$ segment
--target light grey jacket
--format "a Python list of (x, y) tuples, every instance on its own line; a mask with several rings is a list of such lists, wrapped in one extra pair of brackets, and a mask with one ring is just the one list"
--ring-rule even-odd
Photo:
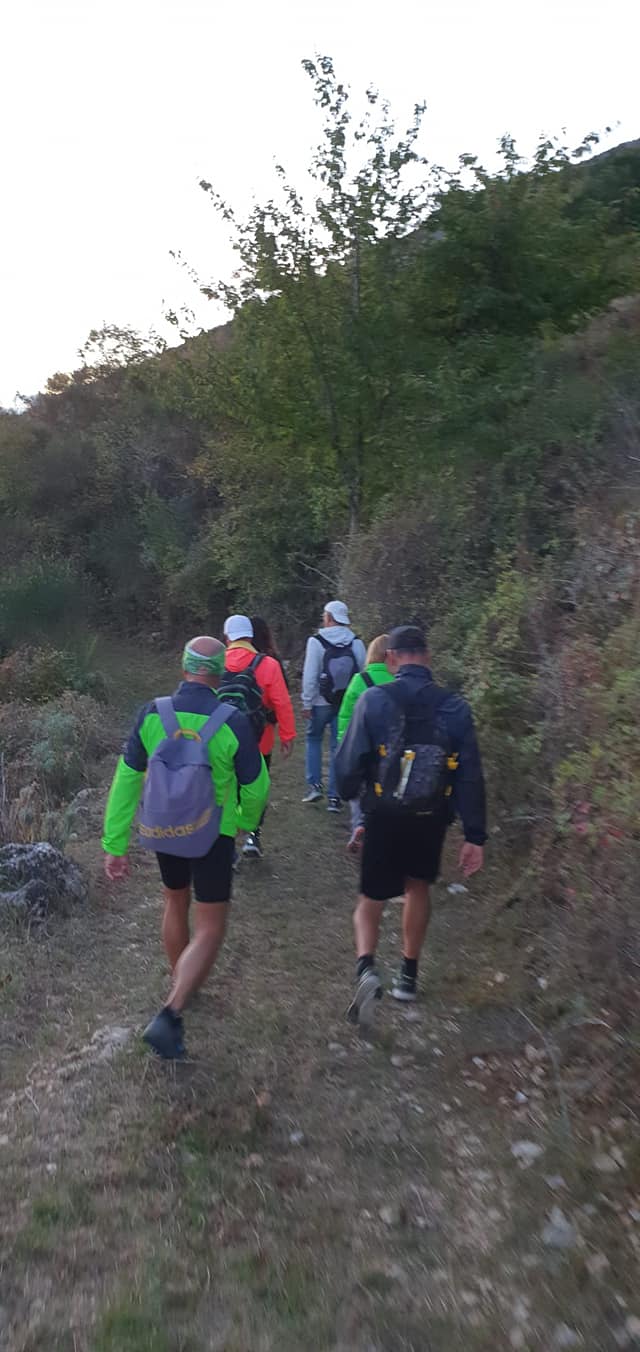
[[(304, 709), (309, 709), (315, 706), (327, 706), (327, 701), (320, 695), (319, 684), (323, 665), (324, 649), (315, 634), (308, 639), (306, 649), (302, 683), (302, 704)], [(345, 626), (335, 625), (322, 630), (323, 637), (336, 646), (353, 644), (353, 655), (360, 671), (364, 668), (366, 656), (366, 649), (361, 639), (356, 638), (352, 630)]]

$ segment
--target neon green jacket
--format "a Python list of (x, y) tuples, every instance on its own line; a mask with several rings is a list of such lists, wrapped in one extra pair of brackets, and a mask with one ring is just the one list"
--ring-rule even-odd
[[(363, 673), (356, 673), (352, 678), (343, 698), (338, 715), (338, 740), (342, 738), (351, 719), (356, 702), (368, 687), (363, 678)], [(385, 663), (373, 663), (364, 668), (375, 686), (382, 685), (390, 682), (394, 679)]]
[[(209, 742), (209, 755), (217, 802), (223, 808), (220, 833), (234, 838), (238, 829), (249, 831), (255, 830), (259, 824), (269, 796), (270, 780), (264, 760), (258, 749), (253, 731), (245, 715), (235, 711)], [(118, 856), (126, 855), (134, 820), (142, 792), (148, 759), (166, 735), (154, 702), (150, 701), (140, 712), (117, 765), (106, 807), (102, 847), (107, 853)], [(181, 727), (199, 731), (215, 708), (218, 696), (206, 685), (184, 681), (172, 697), (177, 719)]]

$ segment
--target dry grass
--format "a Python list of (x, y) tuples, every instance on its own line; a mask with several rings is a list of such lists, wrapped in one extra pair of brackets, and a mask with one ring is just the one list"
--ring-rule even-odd
[[(0, 966), (2, 1101), (0, 1108), (0, 1342), (10, 1352), (440, 1352), (483, 1352), (515, 1346), (552, 1350), (554, 1326), (563, 1322), (579, 1331), (586, 1349), (611, 1349), (628, 1315), (640, 1314), (635, 1298), (634, 1161), (628, 1117), (615, 1138), (629, 1168), (601, 1175), (592, 1160), (610, 1148), (608, 1122), (573, 1114), (567, 1137), (549, 1060), (531, 1062), (523, 1051), (527, 1024), (516, 1010), (528, 997), (526, 963), (518, 953), (517, 921), (491, 906), (492, 880), (461, 901), (440, 890), (424, 1000), (412, 1020), (385, 1000), (377, 1036), (369, 1045), (343, 1022), (351, 979), (350, 912), (356, 878), (345, 860), (346, 822), (300, 805), (302, 771), (299, 753), (290, 767), (277, 766), (265, 861), (240, 866), (228, 944), (215, 975), (187, 1016), (190, 1063), (168, 1070), (143, 1054), (136, 1035), (166, 990), (164, 962), (159, 943), (157, 880), (153, 861), (141, 857), (124, 892), (106, 889), (93, 841), (75, 847), (94, 878), (89, 909), (43, 933), (5, 932)], [(580, 1239), (568, 1252), (545, 1249), (538, 1236), (555, 1200), (574, 1221)], [(543, 1161), (522, 1173), (509, 1152), (511, 1141), (525, 1138), (545, 1144)], [(399, 907), (391, 906), (381, 953), (387, 974), (397, 961)], [(96, 1029), (132, 1029), (130, 1040), (108, 1060)], [(588, 1260), (608, 1247), (616, 1282), (593, 1274)], [(543, 1180), (558, 1172), (566, 1181), (559, 1197)], [(514, 1107), (514, 1093), (524, 1087), (528, 1103)]]

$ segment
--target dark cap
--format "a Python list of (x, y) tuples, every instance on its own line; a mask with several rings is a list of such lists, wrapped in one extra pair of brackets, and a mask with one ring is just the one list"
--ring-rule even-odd
[(386, 649), (403, 653), (427, 653), (427, 640), (424, 631), (416, 625), (401, 625), (396, 627), (390, 632)]

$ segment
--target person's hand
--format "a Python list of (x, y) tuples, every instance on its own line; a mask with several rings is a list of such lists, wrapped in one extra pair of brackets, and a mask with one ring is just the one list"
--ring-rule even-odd
[(109, 882), (115, 883), (124, 879), (129, 874), (129, 863), (126, 855), (120, 856), (115, 856), (111, 854), (105, 854), (104, 865), (105, 874)]
[(305, 720), (310, 720), (312, 716), (312, 709), (302, 709), (302, 718)]
[(469, 878), (483, 868), (484, 860), (484, 850), (483, 846), (464, 841), (461, 849), (459, 859), (459, 867), (464, 878)]
[(289, 759), (292, 754), (294, 745), (294, 740), (289, 740), (289, 741), (281, 743), (281, 754), (284, 760)]

